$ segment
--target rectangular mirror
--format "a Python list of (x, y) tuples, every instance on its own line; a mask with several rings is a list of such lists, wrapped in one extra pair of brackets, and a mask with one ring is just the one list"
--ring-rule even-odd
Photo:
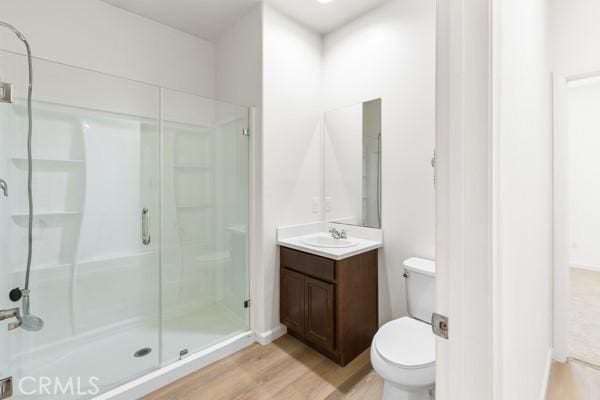
[(381, 228), (381, 161), (382, 105), (381, 98), (325, 113), (323, 124), (324, 151), (324, 199), (325, 221), (376, 228)]

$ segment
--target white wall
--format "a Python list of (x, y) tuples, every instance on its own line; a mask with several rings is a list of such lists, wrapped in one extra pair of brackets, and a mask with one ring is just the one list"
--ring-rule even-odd
[(552, 267), (552, 150), (550, 57), (549, 52), (547, 0), (504, 0), (498, 8), (498, 15), (494, 15), (495, 29), (499, 33), (493, 49), (495, 90), (495, 177), (496, 225), (494, 229), (497, 277), (499, 290), (497, 295), (499, 316), (496, 334), (501, 351), (497, 356), (499, 386), (503, 399), (539, 399), (547, 373), (549, 355), (552, 347), (551, 309)]
[[(324, 111), (383, 97), (384, 150), (391, 154), (384, 162), (383, 200), (386, 242), (386, 249), (382, 258), (381, 285), (382, 320), (406, 314), (402, 261), (412, 255), (434, 258), (434, 193), (430, 161), (434, 146), (435, 8), (434, 1), (396, 0), (323, 38), (268, 6), (259, 6), (224, 34), (216, 43), (216, 97), (222, 100), (256, 105), (260, 124), (254, 138), (254, 157), (262, 162), (254, 166), (257, 229), (254, 280), (254, 327), (257, 332), (264, 333), (279, 326), (279, 264), (275, 227), (321, 220), (322, 212), (313, 213), (312, 199), (321, 196), (321, 143), (318, 123)], [(260, 47), (263, 51), (260, 55), (248, 49)]]
[[(30, 42), (35, 57), (90, 69), (211, 97), (214, 93), (214, 46), (209, 42), (122, 10), (97, 0), (4, 0), (2, 4), (1, 20), (12, 24), (24, 33)], [(9, 32), (2, 29), (0, 33), (0, 48), (24, 53), (23, 45)]]
[(571, 266), (593, 267), (600, 268), (600, 232), (598, 228), (600, 224), (600, 190), (598, 184), (600, 180), (600, 163), (598, 159), (598, 150), (600, 146), (600, 84), (597, 80), (594, 84), (578, 85), (569, 89), (569, 199), (570, 246), (569, 259)]
[(276, 227), (281, 226), (317, 221), (321, 215), (312, 213), (312, 197), (320, 197), (320, 137), (319, 122), (321, 115), (321, 82), (322, 48), (321, 37), (270, 7), (265, 5), (263, 19), (263, 166), (263, 240), (262, 247), (263, 257), (261, 265), (263, 281), (258, 283), (257, 292), (264, 297), (261, 302), (265, 307), (263, 316), (257, 316), (257, 330), (264, 331), (271, 329), (279, 324), (279, 263), (276, 242)]
[(553, 57), (553, 70), (564, 75), (577, 74), (600, 71), (600, 53), (597, 48), (600, 40), (600, 2), (593, 0), (550, 0), (550, 15)]
[(215, 43), (215, 61), (216, 65), (215, 80), (215, 90), (216, 96), (219, 100), (256, 107), (262, 106), (262, 67), (263, 63), (262, 56), (262, 5), (257, 4), (250, 12), (242, 17), (232, 26), (221, 34)]
[(435, 259), (434, 225), (435, 221), (433, 170), (430, 164), (435, 144), (435, 0), (394, 0), (324, 37), (324, 109), (329, 110), (382, 97), (382, 210), (385, 245), (380, 257), (380, 319), (384, 321), (407, 314), (402, 261), (412, 256)]

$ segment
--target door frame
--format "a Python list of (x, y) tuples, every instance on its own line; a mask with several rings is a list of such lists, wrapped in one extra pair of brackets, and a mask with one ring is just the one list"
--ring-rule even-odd
[(553, 280), (554, 284), (553, 303), (553, 359), (564, 363), (568, 357), (568, 324), (569, 314), (568, 307), (570, 296), (569, 244), (570, 240), (569, 225), (568, 199), (569, 187), (568, 169), (569, 163), (569, 146), (568, 91), (570, 83), (589, 79), (600, 78), (600, 71), (594, 71), (585, 73), (566, 75), (553, 72), (553, 199)]

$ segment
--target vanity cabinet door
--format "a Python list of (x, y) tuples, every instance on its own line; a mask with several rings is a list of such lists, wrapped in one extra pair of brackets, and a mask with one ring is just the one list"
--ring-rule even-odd
[(287, 326), (288, 330), (292, 331), (300, 335), (304, 335), (305, 327), (304, 319), (305, 317), (305, 281), (307, 278), (301, 274), (290, 270), (286, 268), (281, 268), (281, 283), (280, 288), (281, 292), (280, 303), (280, 318), (282, 323)]
[(309, 341), (330, 351), (334, 351), (334, 285), (329, 283), (307, 277), (305, 277), (305, 338)]

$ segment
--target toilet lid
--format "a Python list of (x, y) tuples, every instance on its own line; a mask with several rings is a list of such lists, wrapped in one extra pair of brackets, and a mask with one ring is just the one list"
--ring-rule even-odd
[(407, 368), (414, 368), (423, 367), (435, 363), (435, 338), (430, 325), (412, 318), (406, 317), (387, 322), (376, 334), (374, 340), (375, 347), (380, 356), (389, 362)]

